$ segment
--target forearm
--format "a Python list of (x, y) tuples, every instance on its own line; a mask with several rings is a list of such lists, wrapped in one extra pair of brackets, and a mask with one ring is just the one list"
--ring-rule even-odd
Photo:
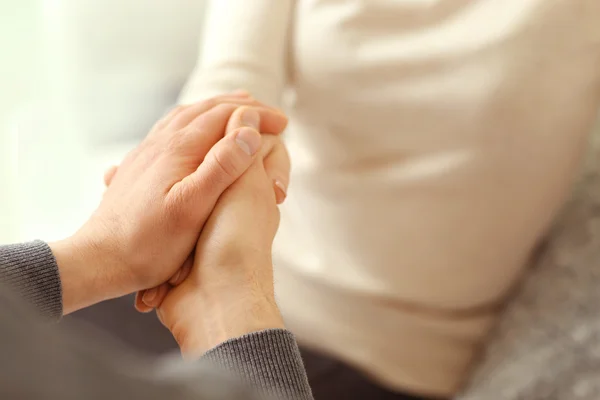
[(119, 260), (111, 260), (111, 253), (107, 248), (103, 248), (102, 241), (95, 243), (79, 238), (73, 237), (60, 241), (48, 243), (56, 262), (60, 278), (60, 283), (62, 295), (62, 314), (66, 315), (78, 310), (85, 308), (106, 300), (119, 297), (129, 293), (134, 289), (125, 287), (121, 279), (111, 279), (107, 265), (118, 265)]
[[(170, 362), (157, 370), (150, 360), (138, 360), (127, 353), (126, 349), (111, 346), (89, 331), (83, 336), (76, 332), (59, 331), (54, 326), (42, 323), (30, 315), (29, 309), (21, 305), (10, 289), (0, 283), (0, 349), (6, 362), (0, 363), (0, 375), (4, 378), (1, 393), (11, 393), (11, 398), (41, 398), (52, 400), (71, 398), (121, 398), (125, 392), (130, 399), (161, 400), (169, 399), (176, 400), (235, 400), (264, 398), (250, 394), (256, 392), (279, 399), (310, 400), (312, 397), (298, 350), (292, 335), (285, 331), (268, 331), (230, 341), (211, 350), (204, 358), (206, 362), (196, 362), (189, 364)], [(3, 263), (14, 254), (24, 251), (29, 254), (34, 247), (45, 261), (48, 249), (40, 243), (0, 248), (0, 253)], [(229, 375), (217, 372), (220, 368), (229, 371)], [(215, 363), (223, 367), (215, 369)]]
[(278, 105), (286, 78), (286, 61), (288, 49), (288, 35), (294, 0), (211, 0), (208, 5), (200, 52), (196, 67), (180, 97), (180, 103), (188, 103), (238, 89), (246, 89), (256, 98), (270, 105)]
[(103, 275), (106, 269), (102, 265), (108, 261), (108, 254), (90, 244), (78, 243), (74, 240), (69, 239), (48, 244), (41, 241), (19, 244), (0, 246), (0, 282), (9, 287), (37, 310), (42, 316), (57, 320), (62, 316), (104, 300), (126, 294), (125, 289), (118, 286), (118, 282), (112, 282), (108, 277)]
[[(229, 336), (224, 343), (218, 344), (200, 357), (228, 371), (261, 393), (284, 399), (313, 399), (297, 345), (291, 333), (283, 329), (266, 329), (238, 337)], [(0, 246), (0, 281), (34, 306), (37, 312), (57, 320), (63, 313), (63, 303), (59, 267), (50, 247), (45, 242), (37, 241), (29, 243), (5, 246)], [(93, 373), (91, 367), (95, 362), (81, 359), (75, 363), (84, 364), (76, 368), (79, 374)], [(66, 299), (71, 305), (86, 302), (88, 297), (77, 292), (67, 295)], [(182, 393), (181, 399), (191, 399), (196, 397), (192, 393), (197, 390), (199, 394), (210, 392), (215, 389), (202, 386), (190, 391), (188, 396)], [(209, 380), (188, 374), (188, 384), (194, 388), (197, 382), (205, 382)], [(265, 318), (259, 319), (265, 324), (255, 326), (277, 327), (279, 323)], [(43, 363), (57, 362), (45, 358), (44, 354), (37, 354), (38, 360), (42, 363), (35, 366), (44, 369)], [(42, 331), (46, 328), (40, 326), (34, 329), (41, 342), (45, 336)], [(81, 256), (74, 254), (66, 263), (77, 262)], [(2, 326), (7, 327), (14, 318), (10, 317), (2, 322)], [(135, 391), (136, 379), (127, 384)], [(71, 363), (74, 357), (65, 357), (65, 363)], [(63, 244), (53, 245), (61, 253)], [(67, 279), (77, 281), (77, 275), (70, 275)], [(11, 343), (16, 346), (27, 346), (27, 343)], [(233, 399), (238, 397), (227, 397), (222, 387), (223, 398)], [(91, 387), (86, 389), (91, 393), (96, 389)], [(25, 326), (23, 332), (32, 332)], [(84, 366), (89, 361), (90, 368)], [(230, 388), (231, 393), (235, 393), (234, 389)]]

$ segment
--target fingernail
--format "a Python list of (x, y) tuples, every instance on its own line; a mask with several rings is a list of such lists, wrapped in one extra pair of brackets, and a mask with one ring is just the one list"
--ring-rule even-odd
[(250, 128), (243, 128), (238, 131), (236, 138), (236, 141), (240, 148), (249, 155), (252, 156), (258, 151), (261, 145), (261, 137), (259, 133), (255, 130)]
[(242, 114), (241, 117), (241, 121), (244, 126), (250, 127), (259, 130), (260, 118), (258, 112), (252, 109), (245, 109)]
[(151, 288), (153, 289), (146, 290), (145, 294), (143, 296), (143, 302), (147, 304), (152, 302), (156, 297), (158, 290), (157, 288)]
[(275, 191), (277, 204), (282, 204), (286, 198), (287, 196), (287, 189), (285, 185), (280, 181), (278, 180), (274, 180)]

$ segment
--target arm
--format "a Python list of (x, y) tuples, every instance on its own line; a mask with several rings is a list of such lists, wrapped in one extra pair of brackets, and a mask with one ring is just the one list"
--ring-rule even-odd
[(251, 99), (222, 96), (194, 104), (178, 107), (156, 124), (144, 141), (126, 157), (116, 173), (98, 208), (84, 226), (70, 238), (50, 244), (61, 280), (63, 313), (66, 314), (105, 300), (122, 296), (166, 281), (183, 263), (192, 251), (203, 226), (223, 191), (240, 176), (256, 157), (262, 141), (257, 130), (281, 132), (285, 126), (285, 116)]
[[(0, 351), (3, 356), (0, 365), (0, 397), (56, 400), (69, 399), (92, 399), (195, 400), (250, 400), (262, 398), (259, 393), (271, 393), (278, 399), (311, 400), (312, 398), (297, 346), (291, 334), (283, 330), (264, 331), (231, 340), (216, 347), (200, 360), (192, 364), (151, 360), (131, 353), (98, 334), (84, 329), (85, 337), (79, 332), (60, 332), (57, 326), (48, 325), (35, 318), (10, 289), (0, 283)], [(0, 253), (1, 257), (10, 257), (21, 265), (28, 265), (32, 262), (50, 266), (55, 262), (42, 242), (25, 245), (2, 247)], [(252, 381), (253, 392), (230, 372), (234, 366), (236, 374)], [(33, 284), (19, 287), (25, 289), (37, 286)], [(217, 366), (228, 366), (226, 370)]]
[[(221, 338), (226, 340), (222, 343), (213, 342), (214, 347), (206, 352), (202, 350), (200, 360), (222, 368), (223, 375), (216, 375), (202, 366), (184, 369), (180, 366), (168, 373), (169, 379), (161, 379), (159, 384), (149, 381), (143, 383), (128, 379), (126, 375), (120, 376), (126, 369), (113, 366), (118, 357), (106, 357), (101, 346), (88, 349), (93, 343), (71, 335), (61, 336), (51, 327), (43, 325), (28, 317), (29, 311), (18, 304), (8, 290), (0, 286), (0, 338), (1, 348), (7, 347), (20, 355), (13, 360), (19, 360), (23, 368), (27, 368), (30, 379), (39, 374), (46, 374), (51, 367), (62, 372), (54, 378), (61, 382), (67, 374), (71, 379), (94, 380), (96, 384), (84, 390), (97, 391), (106, 381), (119, 382), (124, 387), (109, 385), (112, 390), (121, 391), (126, 389), (142, 395), (152, 386), (153, 397), (143, 396), (146, 400), (168, 398), (172, 399), (205, 398), (196, 396), (223, 389), (218, 386), (229, 387), (232, 396), (243, 393), (239, 384), (228, 382), (225, 372), (238, 376), (259, 393), (271, 394), (283, 399), (308, 399), (312, 398), (299, 350), (292, 334), (284, 329), (267, 329), (283, 325), (261, 317), (265, 329), (259, 331), (246, 325), (234, 324), (234, 329), (242, 336), (234, 337), (229, 330)], [(0, 281), (22, 296), (46, 317), (57, 319), (62, 315), (62, 291), (57, 262), (49, 246), (45, 242), (37, 241), (23, 244), (0, 246)], [(89, 393), (76, 391), (81, 389), (66, 382), (60, 385), (63, 396), (77, 394), (83, 398), (89, 398)], [(61, 354), (54, 354), (45, 347), (39, 348), (31, 344), (47, 343), (49, 337), (61, 343)], [(176, 378), (189, 387), (172, 391)], [(138, 370), (144, 367), (141, 361), (127, 369)], [(158, 397), (157, 393), (161, 393), (171, 389), (169, 397)], [(83, 267), (89, 265), (89, 259), (82, 253)], [(0, 372), (10, 367), (5, 363), (0, 363)], [(227, 321), (232, 316), (220, 315), (221, 321)], [(106, 363), (108, 368), (98, 368), (97, 363)], [(223, 399), (236, 397), (226, 397), (226, 392), (220, 392)], [(36, 386), (36, 390), (44, 391), (48, 388)], [(173, 397), (173, 393), (181, 393), (181, 397)], [(24, 390), (15, 387), (10, 390)], [(19, 308), (23, 310), (14, 315)], [(3, 354), (10, 350), (4, 348)]]
[[(202, 227), (224, 190), (249, 168), (261, 147), (260, 134), (243, 124), (250, 107), (257, 114), (255, 129), (273, 129), (280, 132), (285, 125), (285, 117), (251, 100), (224, 98), (178, 108), (161, 120), (141, 145), (127, 157), (117, 172), (98, 209), (82, 229), (69, 239), (49, 245), (42, 242), (0, 247), (0, 278), (45, 316), (58, 318), (63, 314), (99, 301), (163, 282), (195, 246)], [(152, 371), (128, 359), (119, 361), (107, 350), (97, 348), (96, 342), (62, 334), (30, 317), (28, 312), (4, 286), (0, 291), (0, 346), (4, 361), (0, 363), (0, 393), (20, 394), (24, 397), (49, 398), (42, 393), (58, 394), (56, 398), (74, 397), (79, 398), (105, 398), (108, 394), (127, 393), (129, 398), (197, 398), (199, 392), (207, 399), (248, 398), (247, 393), (237, 389), (239, 385), (220, 386), (221, 379), (212, 379), (210, 374), (177, 374), (153, 380)], [(238, 327), (234, 320), (221, 343), (214, 343), (200, 359), (219, 364), (241, 377), (256, 390), (288, 398), (311, 399), (310, 391), (295, 340), (276, 320), (262, 320), (267, 322), (258, 332), (251, 326)], [(222, 137), (232, 120), (235, 129)], [(271, 181), (266, 182), (273, 197)]]
[(270, 105), (278, 105), (286, 79), (286, 60), (288, 49), (288, 34), (291, 23), (295, 0), (212, 0), (208, 2), (205, 27), (203, 34), (199, 56), (196, 67), (180, 96), (179, 102), (184, 104), (238, 89), (243, 89), (249, 92), (256, 98)]

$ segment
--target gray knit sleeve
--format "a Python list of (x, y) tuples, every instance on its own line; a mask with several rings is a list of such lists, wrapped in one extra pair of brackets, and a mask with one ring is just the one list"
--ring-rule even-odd
[(58, 320), (62, 315), (62, 291), (59, 273), (55, 258), (48, 245), (40, 240), (28, 243), (0, 246), (0, 281), (4, 283), (10, 287), (34, 307), (36, 311), (46, 317)]
[(297, 343), (291, 332), (280, 329), (273, 329), (252, 333), (223, 343), (206, 353), (203, 358), (238, 376), (246, 383), (251, 385), (264, 395), (270, 395), (278, 399), (289, 399), (308, 400), (313, 398)]
[[(305, 400), (313, 399), (297, 343), (290, 332), (278, 329), (261, 331), (227, 341), (207, 352), (202, 361), (193, 365), (178, 363), (177, 372), (153, 374), (146, 370), (148, 362), (130, 364), (131, 360), (122, 357), (128, 352), (124, 349), (117, 352), (99, 346), (99, 341), (66, 332), (61, 332), (31, 317), (27, 307), (22, 304), (23, 297), (39, 313), (47, 317), (59, 318), (62, 314), (62, 298), (60, 278), (56, 261), (48, 245), (40, 241), (0, 247), (0, 349), (6, 357), (19, 363), (0, 363), (0, 382), (0, 398), (3, 390), (7, 390), (12, 394), (40, 394), (39, 398), (58, 399), (71, 398), (102, 399), (125, 395), (130, 399), (160, 400), (236, 400), (256, 398), (251, 393), (256, 393), (262, 398)], [(219, 374), (218, 370), (226, 370), (227, 374)], [(86, 382), (86, 384), (71, 384), (75, 382)], [(13, 292), (19, 296), (9, 295)]]

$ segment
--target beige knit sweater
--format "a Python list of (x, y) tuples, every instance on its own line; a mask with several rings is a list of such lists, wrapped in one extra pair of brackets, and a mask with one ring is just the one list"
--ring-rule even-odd
[(303, 343), (353, 365), (389, 388), (450, 397), (463, 385), (473, 359), (496, 321), (497, 311), (522, 273), (525, 262), (566, 198), (599, 103), (600, 5), (597, 0), (352, 0), (213, 0), (208, 3), (203, 49), (180, 101), (189, 102), (242, 87), (269, 104), (280, 103), (291, 116), (286, 138), (293, 166), (291, 181), (274, 247), (276, 292), (287, 325)]
[(485, 351), (482, 362), (477, 369), (470, 385), (459, 399), (464, 400), (488, 399), (501, 400), (595, 400), (600, 399), (600, 130), (591, 138), (589, 156), (571, 199), (519, 288), (507, 308)]

